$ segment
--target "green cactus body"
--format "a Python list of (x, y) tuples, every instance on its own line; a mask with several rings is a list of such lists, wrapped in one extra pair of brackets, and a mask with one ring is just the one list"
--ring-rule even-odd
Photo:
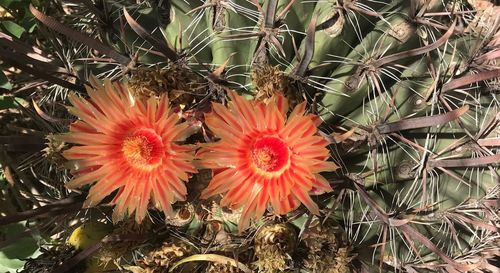
[[(139, 130), (144, 136), (127, 135), (128, 146), (118, 146), (118, 156), (157, 163), (153, 147), (174, 159), (185, 158), (186, 162), (171, 163), (169, 170), (193, 165), (189, 172), (164, 177), (177, 181), (150, 203), (141, 205), (148, 213), (140, 233), (131, 229), (124, 233), (109, 232), (91, 243), (112, 249), (127, 245), (111, 258), (118, 268), (135, 272), (215, 272), (301, 272), (312, 273), (363, 272), (494, 272), (494, 254), (499, 252), (499, 210), (500, 114), (498, 50), (500, 27), (496, 16), (500, 11), (491, 1), (441, 0), (387, 1), (358, 0), (294, 1), (290, 0), (124, 1), (80, 1), (49, 1), (32, 7), (19, 1), (7, 1), (0, 29), (0, 63), (7, 76), (0, 74), (0, 89), (14, 87), (8, 94), (33, 104), (12, 103), (0, 96), (0, 121), (10, 126), (2, 127), (0, 139), (1, 190), (0, 201), (10, 204), (1, 221), (28, 220), (26, 227), (39, 233), (45, 248), (55, 241), (63, 245), (69, 234), (59, 226), (91, 222), (107, 223), (112, 218), (109, 206), (97, 204), (80, 212), (82, 199), (95, 194), (94, 186), (68, 192), (64, 183), (86, 171), (92, 172), (100, 164), (63, 162), (73, 145), (51, 137), (72, 130), (95, 131), (77, 125), (64, 106), (87, 108), (82, 115), (113, 116), (117, 119), (125, 113), (108, 113), (95, 89), (99, 77), (125, 81), (133, 92), (124, 99), (152, 120), (156, 111), (173, 116), (160, 125), (185, 126), (190, 135), (171, 130), (184, 137), (168, 142), (156, 142), (135, 153), (127, 151), (152, 139), (147, 128)], [(283, 198), (291, 189), (274, 187), (254, 178), (262, 188), (240, 188), (231, 195), (247, 195), (243, 201), (251, 203), (260, 190), (280, 191), (260, 208), (265, 216), (251, 221), (248, 229), (238, 230), (240, 220), (254, 213), (229, 202), (224, 187), (240, 182), (226, 169), (204, 169), (200, 154), (224, 137), (247, 133), (244, 118), (232, 120), (238, 102), (236, 92), (255, 103), (241, 112), (259, 111), (251, 122), (275, 132), (263, 113), (273, 107), (292, 124), (303, 104), (308, 112), (317, 114), (322, 122), (315, 137), (328, 140), (329, 159), (341, 168), (331, 172), (309, 173), (290, 163), (295, 175), (316, 179), (306, 196), (297, 197), (299, 205)], [(249, 159), (259, 171), (273, 177), (275, 158), (320, 151), (312, 147), (299, 152), (277, 141), (283, 132), (266, 134), (263, 146), (244, 156), (230, 157), (221, 153), (219, 163)], [(120, 207), (132, 219), (135, 210), (116, 203), (123, 191), (108, 182), (105, 201)], [(12, 24), (23, 26), (33, 17), (20, 17), (29, 10), (40, 23), (32, 33), (15, 35)], [(49, 252), (28, 263), (24, 273), (45, 262)], [(111, 104), (116, 103), (111, 83), (102, 87)], [(63, 269), (87, 258), (82, 253), (62, 265)], [(294, 208), (282, 214), (274, 205), (281, 202)], [(218, 119), (227, 121), (226, 131), (217, 129)], [(308, 188), (299, 180), (290, 182), (291, 187)], [(168, 111), (155, 104), (170, 100)], [(178, 146), (183, 150), (169, 153), (162, 150)], [(227, 151), (240, 149), (235, 139), (235, 147), (218, 147)], [(287, 112), (280, 95), (285, 96), (290, 106)], [(298, 132), (307, 127), (305, 122), (293, 128)], [(149, 174), (140, 177), (138, 184), (148, 180)], [(92, 140), (102, 146), (109, 139)], [(320, 185), (321, 176), (332, 189)], [(206, 189), (222, 194), (206, 196)], [(92, 152), (82, 148), (76, 156)], [(15, 139), (20, 134), (29, 145)], [(114, 85), (121, 95), (123, 85)], [(91, 100), (76, 100), (89, 94)], [(153, 195), (141, 192), (142, 199)], [(305, 134), (292, 141), (301, 142)], [(219, 185), (209, 188), (214, 179)]]

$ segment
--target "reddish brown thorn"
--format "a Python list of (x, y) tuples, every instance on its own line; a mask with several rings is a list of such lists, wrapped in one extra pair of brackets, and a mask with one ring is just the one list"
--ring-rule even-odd
[(208, 74), (208, 77), (214, 81), (221, 80), (221, 76), (223, 73), (232, 56), (233, 56), (237, 53), (232, 53), (226, 60), (225, 62), (215, 69), (215, 70)]
[(301, 59), (300, 53), (299, 51), (296, 43), (294, 38), (292, 36), (292, 45), (295, 53), (295, 57), (300, 63)]
[(71, 2), (74, 2), (81, 3), (89, 10), (100, 18), (105, 18), (105, 16), (104, 12), (97, 7), (91, 0), (71, 0)]
[(346, 9), (348, 9), (362, 13), (369, 16), (376, 17), (381, 18), (379, 19), (384, 19), (384, 17), (380, 14), (374, 11), (367, 10), (360, 8), (356, 6), (356, 1), (351, 1), (346, 7)]
[(55, 201), (49, 204), (35, 209), (24, 211), (18, 212), (12, 215), (0, 217), (0, 226), (1, 226), (22, 221), (29, 219), (34, 219), (40, 217), (51, 217), (62, 214), (70, 212), (74, 212), (80, 210), (82, 206), (83, 202), (83, 196), (77, 196), (73, 197), (69, 197), (61, 200)]
[(266, 14), (265, 13), (261, 5), (260, 6), (259, 0), (255, 0), (251, 1), (253, 2), (260, 14), (261, 14), (264, 18)]
[(264, 25), (265, 28), (274, 28), (275, 20), (276, 20), (276, 16), (277, 0), (269, 0), (268, 3), (268, 5), (264, 15), (265, 20)]
[(496, 146), (500, 147), (500, 138), (484, 138), (486, 139), (481, 139), (477, 140), (477, 143), (482, 146)]
[(384, 226), (383, 229), (382, 241), (381, 246), (380, 253), (382, 253), (382, 255), (380, 255), (379, 268), (379, 272), (383, 272), (382, 271), (384, 260), (385, 259), (383, 253), (385, 253), (385, 248), (387, 241), (388, 226)]
[(318, 15), (313, 15), (313, 16), (306, 32), (304, 54), (301, 59), (293, 73), (294, 75), (302, 77), (304, 76), (312, 59), (314, 54), (315, 32), (316, 24)]
[(54, 73), (49, 69), (44, 69), (45, 66), (40, 66), (36, 64), (40, 62), (35, 60), (21, 54), (0, 47), (0, 56), (3, 61), (8, 64), (21, 70), (26, 73), (33, 75), (39, 79), (43, 79), (51, 83), (56, 84), (61, 86), (72, 90), (85, 91), (82, 85), (77, 85), (60, 77), (60, 75)]
[(391, 133), (390, 135), (398, 139), (406, 144), (407, 144), (423, 152), (426, 152), (430, 153), (432, 152), (423, 147), (417, 143), (414, 142), (409, 140), (406, 138), (400, 135), (395, 133)]
[(71, 39), (86, 45), (112, 58), (119, 63), (123, 65), (128, 65), (131, 59), (122, 55), (113, 49), (105, 45), (99, 41), (90, 37), (67, 26), (59, 22), (53, 18), (44, 14), (36, 9), (30, 4), (29, 8), (34, 17), (46, 26), (51, 29), (66, 36)]
[(432, 51), (444, 44), (451, 36), (453, 34), (456, 24), (456, 19), (445, 34), (433, 43), (426, 46), (390, 55), (377, 60), (373, 62), (373, 66), (379, 67), (384, 65), (401, 59), (419, 55)]
[(463, 185), (468, 185), (469, 183), (459, 176), (452, 171), (445, 169), (447, 168), (438, 167), (437, 169), (441, 171), (445, 174), (448, 175), (461, 183), (465, 184)]
[(452, 219), (456, 221), (458, 221), (458, 220), (462, 222), (468, 223), (474, 226), (474, 227), (478, 227), (484, 230), (488, 230), (494, 232), (500, 232), (500, 227), (499, 227), (492, 225), (487, 224), (483, 222), (474, 220), (464, 216), (458, 213), (452, 213)]
[(493, 164), (500, 164), (500, 154), (497, 155), (485, 156), (474, 158), (449, 159), (439, 160), (429, 160), (428, 165), (430, 167), (441, 167), (445, 168), (462, 167), (476, 167), (487, 166)]
[(387, 119), (391, 111), (391, 109), (393, 109), (396, 96), (398, 93), (400, 89), (399, 87), (401, 83), (402, 82), (399, 82), (396, 84), (397, 86), (394, 92), (394, 93), (391, 97), (391, 99), (388, 104), (385, 110), (383, 121), (385, 122)]
[(69, 120), (56, 118), (49, 115), (44, 112), (33, 99), (32, 102), (32, 103), (35, 110), (38, 115), (43, 119), (49, 122), (54, 123), (62, 123), (62, 124), (66, 123), (66, 124), (70, 122)]
[(41, 51), (34, 47), (31, 48), (27, 45), (19, 41), (15, 40), (11, 37), (3, 33), (0, 33), (0, 46), (5, 48), (10, 48), (10, 50), (5, 52), (11, 57), (16, 59), (21, 62), (28, 64), (31, 64), (36, 67), (47, 72), (54, 72), (66, 74), (70, 76), (74, 76), (68, 73), (68, 70), (59, 66), (56, 61), (41, 55)]
[[(422, 168), (421, 171), (422, 178), (421, 182), (422, 188), (421, 205), (420, 206), (421, 208), (424, 207), (428, 206), (427, 201), (426, 203), (427, 193), (427, 178), (428, 174), (426, 170)], [(426, 157), (428, 158), (427, 155)]]
[(499, 77), (500, 77), (500, 68), (498, 69), (487, 71), (483, 71), (476, 74), (471, 74), (454, 79), (447, 83), (442, 86), (441, 92), (445, 92), (464, 86), (474, 83), (494, 78)]
[(368, 76), (372, 81), (374, 85), (377, 92), (378, 92), (379, 96), (383, 96), (383, 92), (381, 87), (379, 83), (377, 75), (372, 71), (371, 70), (368, 74)]
[(226, 40), (235, 39), (240, 39), (256, 37), (260, 37), (265, 36), (265, 33), (261, 32), (253, 32), (249, 33), (244, 33), (229, 35), (221, 36), (222, 39), (228, 39)]
[[(477, 134), (478, 138), (482, 138), (486, 136), (498, 128), (500, 128), (499, 123), (500, 125), (500, 112), (498, 112), (493, 116), (488, 120), (488, 121), (480, 130)], [(500, 132), (500, 129), (498, 129), (498, 132)]]
[(413, 129), (420, 128), (430, 127), (450, 122), (458, 118), (464, 114), (469, 110), (469, 106), (466, 105), (444, 114), (422, 117), (411, 118), (385, 124), (381, 124), (377, 126), (377, 128), (381, 134), (393, 133), (394, 132)]
[(206, 8), (216, 6), (214, 5), (216, 4), (208, 2), (210, 3), (208, 3), (204, 4), (193, 9), (192, 9), (185, 14), (187, 15), (191, 14), (195, 12)]
[(271, 42), (275, 47), (276, 47), (278, 51), (281, 55), (281, 56), (286, 57), (286, 54), (283, 47), (282, 46), (279, 40), (273, 35), (270, 36)]
[(425, 19), (423, 19), (418, 17), (414, 19), (415, 23), (424, 25), (428, 25), (438, 29), (444, 30), (448, 30), (449, 28), (450, 27), (441, 24), (432, 22)]
[(475, 266), (473, 265), (468, 265), (459, 263), (449, 257), (425, 236), (420, 233), (409, 225), (404, 225), (397, 228), (408, 235), (412, 242), (417, 241), (432, 251), (437, 255), (444, 261), (449, 265), (458, 270), (468, 271)]
[(290, 11), (293, 5), (296, 1), (297, 0), (290, 0), (290, 1), (280, 13), (276, 16), (276, 20), (278, 21), (284, 18), (288, 12), (289, 11)]
[(164, 55), (164, 56), (173, 61), (177, 61), (179, 58), (178, 54), (164, 43), (153, 37), (150, 32), (147, 31), (132, 18), (124, 7), (123, 10), (125, 18), (127, 22), (130, 26), (140, 37), (144, 39)]

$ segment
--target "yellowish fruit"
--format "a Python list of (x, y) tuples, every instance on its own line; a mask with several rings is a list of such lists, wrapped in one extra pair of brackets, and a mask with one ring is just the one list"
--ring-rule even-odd
[(112, 225), (110, 224), (95, 221), (91, 221), (83, 224), (74, 230), (68, 240), (68, 243), (76, 249), (79, 250), (83, 250), (97, 243), (108, 234), (112, 231)]

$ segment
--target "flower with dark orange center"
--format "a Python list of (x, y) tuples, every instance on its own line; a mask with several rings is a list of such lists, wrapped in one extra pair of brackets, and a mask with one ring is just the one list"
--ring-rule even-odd
[(145, 100), (133, 98), (125, 84), (107, 82), (103, 85), (94, 80), (94, 88), (87, 88), (90, 99), (81, 98), (72, 93), (68, 98), (73, 106), (68, 108), (70, 112), (81, 119), (72, 124), (68, 133), (58, 137), (64, 141), (77, 144), (62, 154), (73, 163), (74, 177), (67, 185), (68, 188), (75, 188), (94, 183), (91, 187), (85, 205), (86, 207), (96, 205), (113, 192), (118, 191), (111, 203), (116, 205), (113, 215), (114, 222), (122, 219), (126, 214), (131, 215), (135, 212), (135, 220), (140, 223), (145, 216), (151, 199), (155, 205), (168, 214), (172, 214), (171, 204), (178, 200), (184, 200), (187, 193), (185, 182), (189, 177), (189, 173), (197, 172), (192, 163), (194, 155), (194, 147), (177, 143), (184, 140), (196, 129), (186, 123), (179, 123), (180, 116), (169, 108), (167, 96)]
[(202, 193), (202, 199), (218, 194), (225, 193), (220, 205), (235, 208), (243, 208), (239, 226), (240, 230), (244, 229), (252, 218), (257, 219), (263, 215), (267, 207), (271, 206), (275, 214), (285, 214), (295, 209), (302, 203), (314, 214), (319, 214), (318, 206), (314, 203), (309, 194), (327, 192), (332, 190), (328, 182), (320, 173), (326, 171), (333, 171), (338, 168), (333, 162), (326, 161), (330, 156), (327, 147), (328, 141), (317, 134), (318, 116), (305, 114), (305, 103), (298, 105), (287, 118), (288, 106), (285, 97), (277, 96), (266, 103), (259, 101), (247, 101), (233, 92), (228, 92), (231, 99), (227, 108), (220, 104), (214, 103), (212, 112), (205, 115), (205, 122), (210, 129), (220, 140), (214, 143), (204, 144), (197, 154), (200, 167), (213, 169), (215, 174), (208, 186)]

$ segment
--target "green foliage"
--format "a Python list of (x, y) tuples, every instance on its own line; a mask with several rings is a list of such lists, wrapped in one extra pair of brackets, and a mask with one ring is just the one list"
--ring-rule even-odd
[(28, 258), (35, 258), (40, 254), (37, 240), (31, 235), (31, 231), (24, 226), (26, 222), (16, 223), (0, 227), (0, 237), (3, 245), (0, 248), (0, 272), (11, 272), (13, 273), (24, 267), (25, 262), (24, 260)]
[(1, 89), (5, 89), (10, 90), (12, 87), (12, 85), (9, 80), (6, 76), (3, 71), (0, 71), (0, 87)]
[(9, 33), (14, 36), (18, 38), (20, 38), (25, 31), (25, 30), (23, 27), (12, 21), (2, 21), (1, 23), (4, 29)]
[(26, 105), (26, 101), (24, 99), (12, 96), (0, 96), (0, 110), (8, 109), (12, 109), (17, 107), (19, 105)]
[(10, 13), (13, 17), (6, 17), (2, 18), (0, 30), (5, 31), (9, 34), (17, 38), (21, 38), (24, 33), (32, 33), (37, 25), (36, 21), (32, 15), (29, 11), (29, 6), (32, 2), (36, 3), (38, 1), (22, 0), (0, 0), (0, 6)]

